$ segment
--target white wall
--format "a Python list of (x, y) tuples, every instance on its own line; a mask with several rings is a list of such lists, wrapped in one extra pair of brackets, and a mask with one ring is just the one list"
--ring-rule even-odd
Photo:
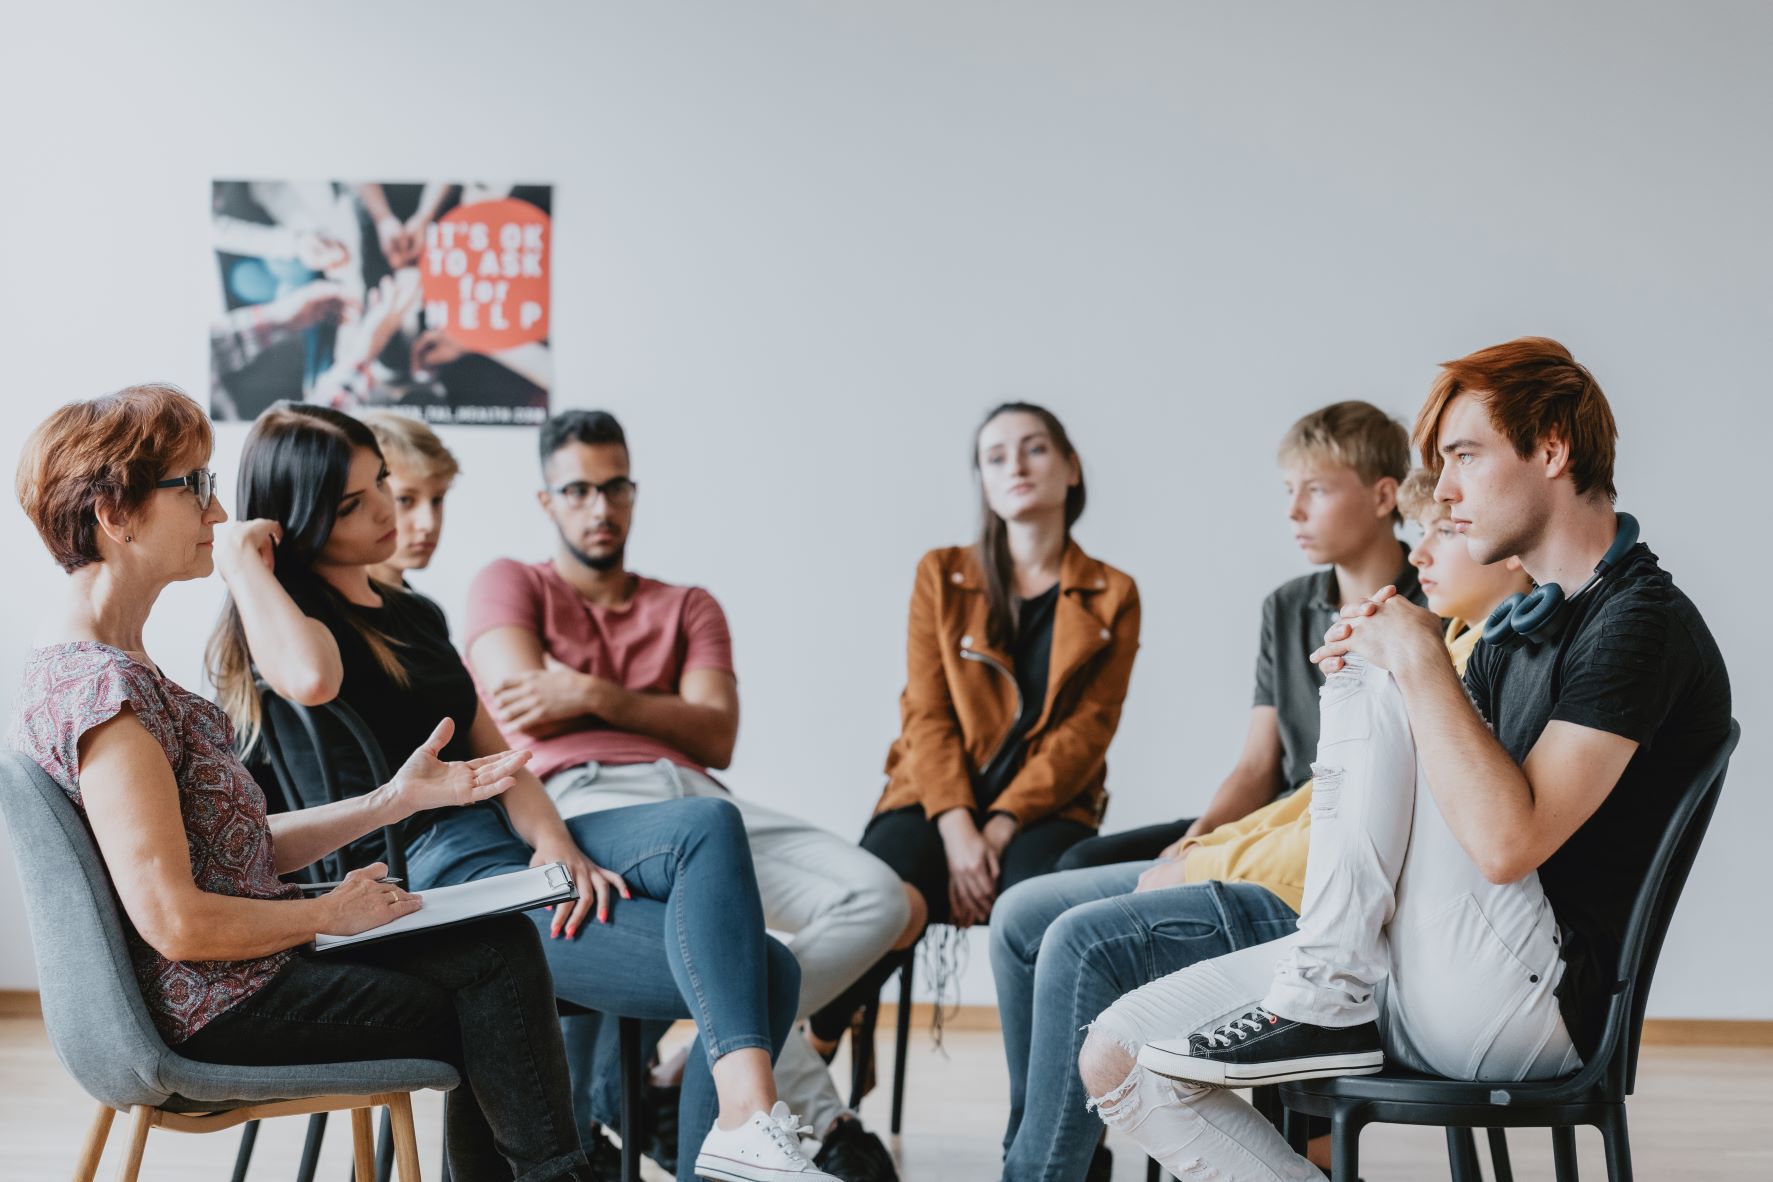
[[(1245, 718), (1259, 595), (1302, 568), (1283, 523), (1271, 447), (1294, 416), (1333, 399), (1359, 395), (1408, 417), (1442, 359), (1527, 332), (1559, 336), (1602, 378), (1624, 426), (1618, 482), (1651, 543), (1702, 607), (1732, 664), (1747, 738), (1667, 952), (1652, 1009), (1663, 1015), (1773, 1018), (1773, 949), (1744, 935), (1762, 904), (1773, 803), (1751, 771), (1768, 757), (1767, 645), (1754, 617), (1769, 576), (1750, 479), (1773, 428), (1765, 357), (1772, 317), (1770, 10), (1753, 4), (1524, 6), (1055, 3), (425, 4), (36, 5), (14, 15), (0, 54), (0, 268), (9, 450), (53, 404), (154, 377), (206, 388), (204, 321), (213, 299), (205, 209), (211, 177), (491, 177), (556, 182), (556, 406), (609, 406), (627, 423), (644, 492), (632, 554), (640, 570), (711, 586), (732, 616), (746, 710), (734, 785), (849, 835), (860, 831), (896, 721), (906, 596), (916, 555), (973, 529), (967, 446), (980, 410), (1009, 395), (1049, 402), (1074, 430), (1092, 480), (1083, 543), (1140, 579), (1146, 610), (1144, 646), (1112, 764), (1114, 828), (1197, 810), (1234, 756)], [(545, 552), (528, 431), (461, 427), (447, 436), (466, 464), (439, 565), (419, 581), (460, 620), (467, 579), (491, 556)], [(11, 557), (0, 624), (0, 681), (9, 707), (22, 651), (64, 585), (17, 509), (0, 510), (0, 551)], [(169, 591), (148, 635), (156, 659), (193, 685), (219, 584)], [(0, 868), (0, 988), (33, 982), (14, 876)], [(214, 464), (231, 489), (242, 429), (225, 427)], [(968, 998), (988, 1000), (989, 977), (974, 967)]]

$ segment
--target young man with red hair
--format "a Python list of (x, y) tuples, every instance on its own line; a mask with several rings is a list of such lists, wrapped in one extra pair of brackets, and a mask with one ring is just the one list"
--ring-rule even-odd
[[(1538, 601), (1499, 608), (1460, 681), (1449, 669), (1435, 616), (1386, 591), (1348, 609), (1312, 656), (1326, 671), (1303, 911), (1297, 933), (1182, 970), (1123, 997), (1096, 1020), (1079, 1063), (1100, 1114), (1182, 1178), (1212, 1168), (1241, 1181), (1322, 1177), (1228, 1087), (1379, 1070), (1386, 1057), (1411, 1069), (1456, 1078), (1503, 1081), (1564, 1075), (1595, 1051), (1627, 915), (1681, 791), (1728, 735), (1731, 692), (1722, 659), (1699, 613), (1613, 505), (1614, 420), (1597, 382), (1559, 343), (1526, 337), (1447, 363), (1418, 419), (1415, 439), (1473, 559), (1488, 565), (1515, 555), (1539, 584)], [(1572, 589), (1560, 605), (1548, 585)]]

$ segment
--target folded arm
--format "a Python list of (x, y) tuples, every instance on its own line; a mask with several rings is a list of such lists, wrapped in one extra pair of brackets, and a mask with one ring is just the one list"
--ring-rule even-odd
[(710, 769), (730, 765), (738, 733), (739, 705), (735, 676), (723, 669), (693, 668), (681, 675), (678, 693), (630, 690), (614, 682), (572, 669), (549, 659), (538, 636), (528, 629), (507, 625), (490, 628), (474, 640), (469, 651), (470, 662), (501, 725), (508, 730), (535, 737), (549, 737), (594, 724), (653, 737)]

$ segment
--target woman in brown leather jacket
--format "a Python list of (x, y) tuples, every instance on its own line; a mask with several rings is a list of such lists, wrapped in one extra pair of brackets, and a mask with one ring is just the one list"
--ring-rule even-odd
[[(1087, 555), (1070, 535), (1086, 501), (1081, 463), (1062, 425), (1048, 410), (1022, 402), (994, 408), (977, 432), (975, 455), (983, 505), (981, 537), (976, 544), (932, 550), (919, 562), (910, 608), (907, 684), (901, 698), (902, 732), (887, 754), (886, 787), (860, 843), (899, 872), (912, 903), (912, 917), (898, 947), (911, 947), (931, 921), (962, 927), (987, 922), (998, 893), (1025, 879), (1050, 871), (1066, 849), (1096, 832), (1106, 806), (1106, 753), (1118, 722), (1138, 644), (1141, 610), (1133, 578)], [(889, 957), (811, 1021), (818, 1041), (833, 1045), (860, 1004), (877, 993), (889, 970)]]

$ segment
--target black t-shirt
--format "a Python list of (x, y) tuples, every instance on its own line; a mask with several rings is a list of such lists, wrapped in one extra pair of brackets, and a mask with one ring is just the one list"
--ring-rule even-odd
[[(390, 774), (399, 768), (445, 716), (454, 720), (456, 731), (440, 756), (447, 762), (473, 758), (469, 735), (480, 703), (470, 674), (451, 642), (444, 612), (436, 603), (415, 591), (386, 590), (383, 607), (371, 608), (348, 603), (313, 579), (289, 584), (290, 596), (306, 614), (326, 625), (339, 645), (344, 673), (338, 699), (358, 714), (377, 741)], [(315, 712), (341, 794), (350, 796), (376, 787), (355, 740), (323, 712)], [(287, 745), (292, 773), (306, 804), (319, 803), (320, 788), (305, 738)], [(403, 687), (387, 673), (346, 612), (388, 638), (392, 652), (409, 677)], [(401, 827), (407, 844), (449, 810), (432, 810), (411, 816)], [(352, 864), (381, 857), (379, 834), (350, 846)], [(277, 734), (301, 735), (301, 731), (280, 725)]]
[(1598, 1044), (1626, 923), (1643, 879), (1681, 794), (1727, 736), (1731, 713), (1730, 682), (1720, 653), (1700, 614), (1647, 547), (1639, 543), (1613, 575), (1572, 603), (1563, 633), (1556, 642), (1507, 648), (1479, 642), (1466, 669), (1465, 688), (1514, 761), (1523, 763), (1549, 721), (1560, 720), (1621, 736), (1640, 744), (1617, 783), (1593, 815), (1539, 868), (1538, 875), (1564, 935), (1560, 948), (1567, 969), (1557, 992), (1565, 1022), (1579, 1052), (1590, 1057)]
[(1021, 700), (1021, 709), (999, 751), (980, 776), (975, 788), (975, 799), (980, 807), (987, 809), (1013, 779), (1023, 762), (1024, 738), (1042, 712), (1048, 684), (1053, 625), (1059, 586), (1056, 582), (1046, 593), (1018, 601), (1016, 634), (1009, 653)]
[[(1274, 796), (1286, 795), (1311, 778), (1319, 735), (1319, 694), (1325, 676), (1307, 657), (1323, 643), (1324, 634), (1340, 617), (1341, 597), (1333, 566), (1287, 581), (1269, 594), (1263, 602), (1253, 705), (1275, 707), (1282, 750), (1281, 779), (1273, 787)], [(1408, 561), (1408, 547), (1399, 542), (1400, 570), (1393, 581), (1400, 595), (1421, 606), (1426, 606), (1417, 571)]]

